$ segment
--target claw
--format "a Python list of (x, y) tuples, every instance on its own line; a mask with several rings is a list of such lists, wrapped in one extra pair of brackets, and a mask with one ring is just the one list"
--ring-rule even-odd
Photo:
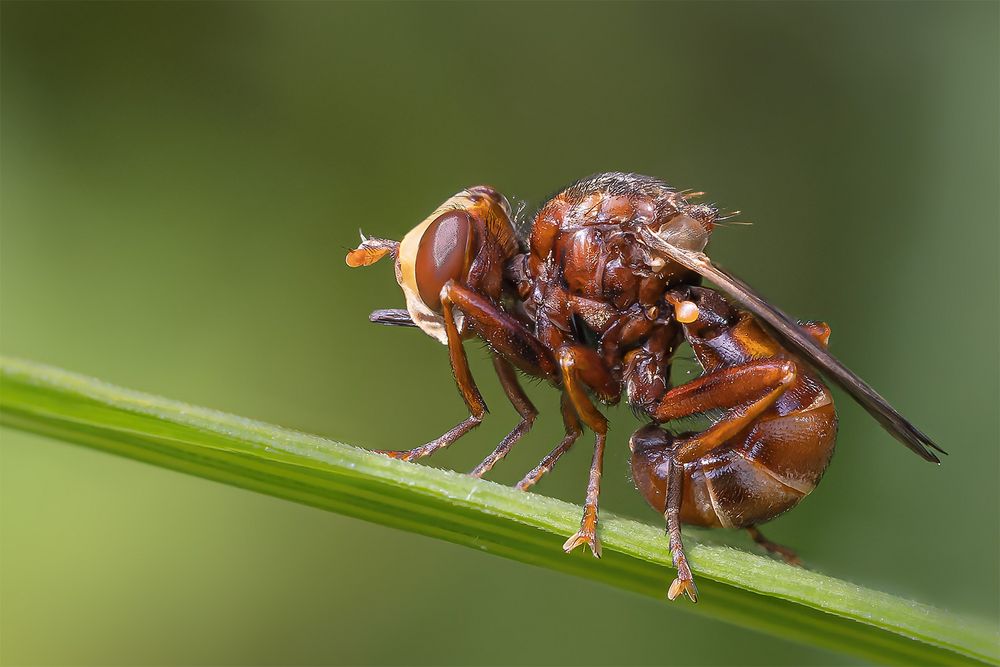
[(570, 553), (580, 545), (585, 544), (589, 546), (594, 556), (600, 559), (601, 555), (601, 549), (600, 542), (595, 533), (581, 530), (572, 536), (564, 543), (563, 548), (566, 553)]
[(382, 455), (394, 459), (405, 461), (412, 461), (415, 457), (412, 451), (408, 450), (370, 450), (372, 453)]
[(667, 594), (669, 599), (673, 600), (677, 599), (680, 595), (685, 594), (693, 603), (697, 602), (698, 591), (692, 579), (687, 579), (675, 578), (670, 586)]
[(792, 553), (785, 554), (781, 554), (782, 558), (786, 564), (794, 567), (803, 568), (804, 566), (803, 562), (796, 554)]

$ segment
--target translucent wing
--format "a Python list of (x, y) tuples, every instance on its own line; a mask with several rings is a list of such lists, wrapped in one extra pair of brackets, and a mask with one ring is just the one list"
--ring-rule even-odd
[(801, 330), (797, 322), (768, 302), (750, 286), (732, 274), (716, 265), (703, 253), (679, 248), (669, 244), (649, 230), (641, 227), (638, 235), (651, 249), (710, 280), (723, 292), (766, 324), (790, 350), (796, 352), (815, 369), (837, 384), (872, 415), (889, 433), (925, 460), (941, 463), (931, 449), (947, 453), (901, 415), (869, 385)]

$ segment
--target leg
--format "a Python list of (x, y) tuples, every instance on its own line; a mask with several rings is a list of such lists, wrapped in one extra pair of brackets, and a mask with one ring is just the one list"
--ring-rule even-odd
[(653, 412), (654, 419), (661, 423), (721, 408), (728, 410), (716, 423), (704, 431), (684, 439), (676, 451), (676, 460), (681, 463), (693, 461), (746, 428), (772, 405), (797, 377), (794, 362), (769, 359), (762, 359), (715, 371), (667, 392)]
[(768, 552), (779, 555), (787, 564), (799, 567), (802, 567), (802, 562), (794, 551), (788, 548), (768, 540), (754, 525), (746, 529), (753, 540)]
[(829, 339), (831, 332), (829, 325), (824, 322), (816, 321), (801, 322), (801, 326), (819, 345), (825, 349), (828, 347)]
[[(545, 378), (557, 378), (559, 370), (550, 352), (534, 334), (515, 318), (501, 309), (487, 298), (450, 280), (442, 290), (442, 303), (452, 304), (462, 312), (471, 331), (489, 345), (494, 352), (528, 375)], [(445, 320), (452, 320), (446, 313)]]
[(596, 534), (598, 520), (600, 485), (603, 467), (603, 458), (606, 440), (606, 431), (595, 433), (595, 447), (588, 482), (586, 501), (580, 529), (563, 544), (564, 552), (569, 553), (582, 544), (587, 544), (595, 557), (600, 558), (601, 554), (600, 542)]
[(665, 516), (669, 538), (669, 545), (674, 565), (677, 570), (677, 576), (671, 584), (668, 590), (668, 599), (673, 600), (683, 594), (687, 595), (692, 602), (697, 602), (697, 588), (694, 583), (691, 571), (684, 552), (680, 526), (679, 515), (682, 497), (683, 473), (682, 467), (674, 458), (672, 452), (668, 452), (666, 463), (666, 475), (667, 482)]
[(560, 457), (568, 451), (582, 433), (581, 425), (570, 400), (564, 391), (561, 396), (561, 410), (564, 422), (566, 435), (562, 441), (530, 472), (515, 486), (520, 490), (527, 490), (539, 481), (541, 477), (548, 473), (554, 466)]
[(497, 355), (493, 355), (493, 364), (504, 390), (510, 401), (521, 417), (521, 421), (501, 442), (492, 453), (483, 460), (470, 474), (476, 477), (480, 477), (490, 470), (500, 460), (505, 457), (515, 443), (529, 431), (537, 414), (537, 410), (526, 395), (519, 383), (513, 366), (507, 361)]
[[(421, 446), (408, 450), (372, 450), (373, 452), (404, 461), (413, 461), (430, 455), (437, 451), (450, 445), (481, 423), (483, 415), (473, 414), (436, 439)], [(482, 408), (485, 414), (486, 407), (483, 403)]]
[(555, 365), (544, 348), (522, 324), (488, 300), (450, 280), (441, 291), (442, 312), (447, 337), (450, 361), (456, 382), (471, 415), (438, 438), (420, 447), (401, 451), (375, 450), (390, 457), (410, 461), (427, 456), (450, 445), (480, 424), (488, 409), (471, 375), (461, 336), (455, 323), (454, 308), (458, 307), (464, 314), (474, 331), (496, 351), (527, 372), (542, 376), (554, 371)]
[(585, 387), (589, 387), (603, 398), (617, 397), (620, 393), (620, 385), (615, 381), (594, 350), (581, 346), (563, 346), (559, 352), (559, 361), (563, 379), (564, 389), (580, 419), (595, 433), (595, 446), (589, 477), (585, 507), (579, 531), (568, 539), (562, 547), (568, 553), (581, 544), (588, 544), (595, 557), (600, 557), (601, 551), (596, 532), (598, 520), (598, 505), (608, 422), (592, 403), (586, 393)]
[(448, 446), (480, 424), (488, 409), (472, 377), (460, 335), (456, 326), (451, 301), (446, 298), (446, 290), (442, 291), (442, 307), (447, 338), (449, 355), (454, 377), (460, 392), (470, 412), (470, 416), (436, 439), (417, 448), (399, 451), (376, 450), (392, 458), (410, 461), (424, 457)]

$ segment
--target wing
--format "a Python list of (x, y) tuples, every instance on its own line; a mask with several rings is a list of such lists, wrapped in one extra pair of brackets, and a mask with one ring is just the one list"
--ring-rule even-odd
[(765, 323), (787, 347), (801, 355), (811, 366), (837, 384), (872, 415), (889, 433), (925, 460), (940, 463), (938, 457), (930, 450), (934, 449), (943, 454), (948, 454), (901, 415), (869, 385), (801, 330), (797, 322), (769, 303), (749, 285), (732, 274), (716, 265), (703, 253), (681, 249), (667, 243), (646, 228), (641, 228), (638, 235), (650, 248), (713, 282), (723, 292)]

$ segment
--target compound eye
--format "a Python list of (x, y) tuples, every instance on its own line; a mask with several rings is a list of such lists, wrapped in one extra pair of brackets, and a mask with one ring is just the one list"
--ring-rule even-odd
[(466, 211), (455, 210), (446, 212), (434, 220), (426, 229), (421, 237), (415, 260), (415, 276), (420, 299), (434, 312), (441, 312), (440, 291), (448, 280), (459, 280), (469, 265), (473, 236), (473, 221)]

